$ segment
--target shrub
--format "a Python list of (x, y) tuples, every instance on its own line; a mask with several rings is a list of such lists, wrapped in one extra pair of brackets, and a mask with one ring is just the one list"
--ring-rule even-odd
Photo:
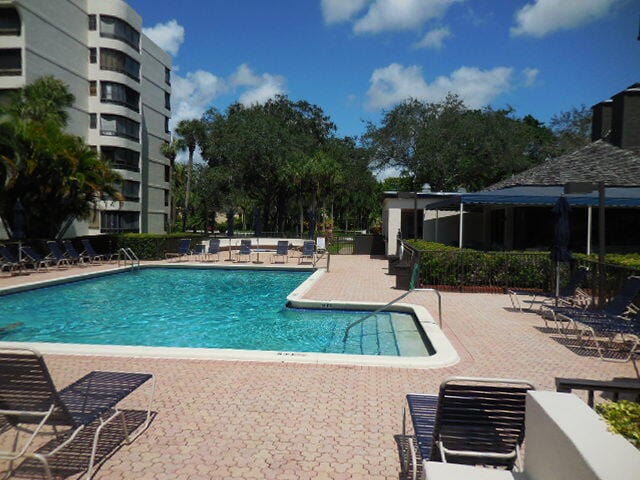
[(189, 238), (193, 241), (202, 241), (203, 237), (201, 234), (178, 232), (169, 234), (145, 234), (129, 233), (116, 236), (116, 240), (117, 248), (131, 248), (141, 260), (153, 260), (164, 259), (167, 252), (177, 252), (179, 241), (183, 238)]
[(640, 449), (640, 403), (622, 400), (617, 402), (605, 402), (597, 405), (596, 410), (607, 422), (610, 426), (611, 430), (621, 435), (631, 442), (636, 448)]
[(470, 249), (462, 249), (424, 240), (408, 240), (407, 244), (421, 253), (421, 279), (423, 284), (461, 286), (489, 286), (546, 289), (550, 286), (553, 269), (548, 252), (488, 252)]

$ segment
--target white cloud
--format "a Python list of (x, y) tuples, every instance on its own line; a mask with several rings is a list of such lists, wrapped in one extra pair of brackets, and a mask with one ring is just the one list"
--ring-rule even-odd
[(239, 96), (239, 102), (246, 106), (257, 104), (262, 104), (279, 94), (287, 93), (284, 86), (285, 80), (283, 77), (266, 73), (261, 76), (261, 83), (255, 87), (248, 90)]
[(221, 78), (208, 71), (199, 70), (187, 73), (185, 77), (175, 74), (172, 76), (172, 116), (171, 120), (172, 128), (181, 120), (185, 119), (200, 118), (210, 105), (212, 101), (220, 95), (228, 90), (226, 82)]
[(371, 85), (367, 93), (368, 99), (367, 106), (373, 109), (390, 107), (409, 98), (415, 98), (423, 101), (432, 102), (440, 101), (449, 93), (458, 94), (470, 108), (479, 108), (488, 104), (497, 97), (512, 87), (513, 67), (498, 67), (488, 70), (464, 66), (454, 71), (448, 76), (441, 76), (429, 83), (424, 79), (421, 67), (414, 65), (405, 67), (396, 62), (386, 67), (374, 70), (370, 79)]
[(375, 0), (365, 15), (357, 20), (354, 25), (354, 32), (359, 33), (376, 33), (384, 31), (411, 30), (420, 28), (426, 21), (443, 16), (451, 5), (462, 0)]
[(448, 27), (443, 27), (439, 28), (433, 29), (426, 33), (422, 39), (413, 45), (414, 47), (419, 49), (426, 48), (441, 49), (443, 45), (444, 40), (452, 36), (452, 33)]
[(349, 20), (364, 8), (366, 4), (370, 2), (370, 0), (322, 0), (321, 5), (322, 13), (326, 24), (339, 23)]
[(539, 69), (533, 68), (527, 68), (523, 69), (522, 73), (524, 77), (524, 85), (525, 87), (529, 87), (533, 86), (536, 82), (539, 74)]
[(534, 3), (528, 3), (516, 12), (516, 26), (511, 28), (511, 34), (515, 36), (520, 35), (528, 35), (536, 37), (542, 37), (557, 30), (570, 29), (583, 25), (605, 15), (615, 3), (619, 4), (620, 0), (582, 0), (578, 1), (562, 0), (534, 0)]
[(143, 33), (146, 35), (159, 46), (170, 54), (174, 56), (178, 54), (180, 47), (184, 41), (185, 33), (184, 27), (179, 24), (175, 19), (173, 19), (165, 23), (158, 23), (153, 27), (147, 28), (143, 28)]
[(237, 69), (235, 73), (231, 75), (229, 81), (234, 87), (241, 86), (256, 86), (260, 85), (261, 81), (261, 77), (255, 74), (249, 66), (245, 63), (242, 63)]

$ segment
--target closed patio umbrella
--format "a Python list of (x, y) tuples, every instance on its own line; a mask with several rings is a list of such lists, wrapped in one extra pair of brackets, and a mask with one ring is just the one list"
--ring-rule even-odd
[(556, 262), (556, 283), (555, 288), (556, 292), (556, 303), (559, 296), (559, 266), (560, 262), (569, 262), (573, 260), (572, 253), (569, 249), (570, 233), (570, 212), (571, 208), (566, 198), (562, 195), (557, 201), (553, 208), (553, 212), (555, 217), (554, 240), (554, 244), (551, 251), (551, 259)]
[(316, 223), (315, 213), (313, 211), (309, 211), (309, 239), (314, 239), (315, 237)]
[(13, 211), (12, 234), (12, 238), (18, 241), (18, 260), (21, 261), (22, 260), (21, 241), (26, 237), (25, 230), (25, 221), (24, 208), (20, 200), (21, 199), (17, 199)]
[(260, 208), (256, 207), (254, 210), (253, 218), (253, 222), (255, 235), (256, 237), (260, 237), (261, 236), (263, 232), (262, 233), (261, 213)]
[(228, 242), (228, 248), (229, 256), (228, 261), (231, 261), (232, 257), (231, 256), (231, 238), (233, 237), (234, 233), (234, 223), (235, 219), (233, 210), (229, 210), (227, 213), (227, 218), (228, 226), (227, 230)]

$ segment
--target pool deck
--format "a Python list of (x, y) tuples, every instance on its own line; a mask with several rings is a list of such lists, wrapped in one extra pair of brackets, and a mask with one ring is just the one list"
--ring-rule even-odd
[[(47, 355), (46, 359), (57, 386), (62, 387), (92, 370), (150, 371), (157, 375), (156, 417), (147, 431), (131, 444), (118, 449), (101, 467), (94, 479), (167, 479), (178, 480), (215, 479), (398, 479), (400, 470), (396, 439), (401, 433), (401, 406), (406, 392), (436, 393), (440, 381), (451, 375), (508, 377), (529, 379), (541, 389), (554, 389), (554, 377), (639, 380), (638, 366), (633, 362), (623, 364), (603, 362), (591, 353), (567, 344), (545, 331), (539, 316), (512, 311), (506, 294), (465, 294), (444, 292), (443, 297), (444, 330), (462, 359), (453, 367), (429, 370), (398, 368), (233, 361)], [(402, 293), (393, 288), (395, 278), (386, 274), (386, 261), (365, 256), (331, 256), (331, 270), (305, 295), (305, 299), (386, 302)], [(416, 293), (410, 301), (436, 311), (433, 295)], [(31, 280), (24, 277), (1, 278), (0, 287)], [(79, 272), (75, 269), (38, 274), (40, 279)], [(140, 407), (142, 397), (135, 395), (124, 405)], [(0, 437), (0, 448), (9, 441), (7, 434)], [(110, 268), (102, 265), (81, 270)]]

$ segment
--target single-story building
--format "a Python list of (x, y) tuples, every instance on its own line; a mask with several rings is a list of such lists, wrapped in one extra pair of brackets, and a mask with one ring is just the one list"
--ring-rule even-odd
[[(547, 249), (552, 245), (554, 224), (552, 208), (559, 196), (564, 195), (564, 186), (570, 182), (605, 183), (606, 245), (621, 250), (639, 251), (640, 243), (640, 82), (593, 107), (592, 143), (571, 153), (552, 159), (495, 184), (483, 191), (470, 193), (447, 193), (419, 192), (419, 208), (423, 208), (418, 236), (423, 239), (452, 245), (486, 249)], [(597, 237), (599, 194), (595, 191), (591, 193), (565, 195), (572, 207), (571, 220), (571, 248), (576, 251), (589, 252), (595, 249), (594, 241)], [(388, 241), (387, 254), (394, 254), (398, 228), (404, 238), (413, 237), (413, 193), (386, 192), (383, 207), (384, 234)]]

